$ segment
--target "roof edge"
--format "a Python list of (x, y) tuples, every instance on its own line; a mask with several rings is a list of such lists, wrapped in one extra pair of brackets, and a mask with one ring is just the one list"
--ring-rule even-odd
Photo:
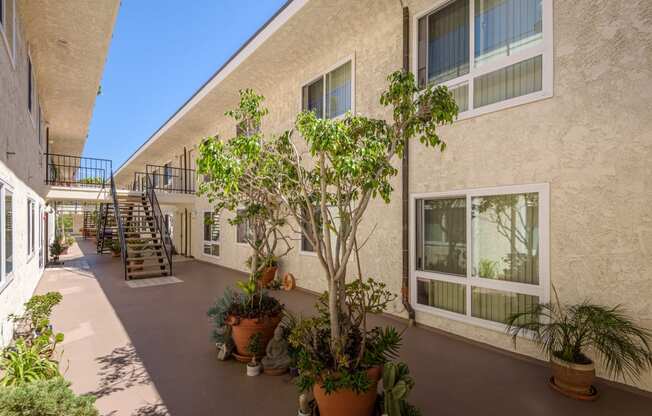
[(125, 162), (124, 161), (115, 172), (114, 176), (119, 175), (121, 171), (139, 155), (143, 152), (161, 136), (164, 132), (187, 112), (191, 109), (209, 92), (220, 84), (222, 80), (235, 70), (240, 64), (270, 37), (304, 6), (310, 0), (288, 0), (285, 4), (278, 9), (253, 35), (248, 38), (236, 52), (232, 54), (212, 76), (200, 87), (143, 143), (139, 146)]

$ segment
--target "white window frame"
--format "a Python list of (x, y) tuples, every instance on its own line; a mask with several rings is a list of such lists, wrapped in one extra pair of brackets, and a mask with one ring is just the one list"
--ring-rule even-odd
[(35, 250), (35, 228), (37, 223), (35, 219), (36, 212), (35, 208), (36, 204), (35, 200), (29, 197), (27, 199), (27, 208), (28, 212), (27, 219), (27, 262), (29, 263), (34, 258)]
[[(238, 225), (235, 225), (235, 238), (234, 240), (236, 245), (244, 247), (250, 247), (250, 245), (246, 242), (244, 242), (238, 241)], [(247, 229), (249, 229), (250, 228), (248, 223), (246, 223), (245, 226), (245, 234), (247, 234)], [(239, 211), (243, 211), (245, 209), (241, 207), (236, 209), (236, 216)]]
[[(415, 310), (503, 332), (507, 329), (504, 324), (479, 318), (472, 316), (471, 287), (477, 287), (509, 292), (514, 292), (527, 295), (538, 296), (540, 303), (550, 302), (550, 292), (549, 255), (550, 251), (549, 240), (550, 225), (549, 216), (549, 184), (545, 183), (505, 186), (487, 188), (467, 189), (455, 191), (411, 194), (409, 212), (409, 242), (410, 280), (411, 304)], [(501, 195), (517, 194), (538, 192), (539, 200), (539, 285), (496, 280), (478, 277), (474, 277), (472, 272), (473, 262), (472, 226), (471, 209), (472, 198)], [(416, 269), (416, 221), (415, 217), (416, 207), (416, 201), (420, 199), (457, 198), (466, 197), (466, 247), (467, 269), (466, 276), (459, 276), (429, 271), (421, 271)], [(417, 303), (417, 278), (461, 284), (466, 287), (465, 315)]]
[(39, 204), (38, 211), (38, 220), (34, 222), (38, 225), (39, 230), (38, 233), (38, 242), (39, 264), (39, 268), (43, 269), (45, 265), (44, 252), (45, 252), (43, 243), (44, 237), (44, 209), (43, 205)]
[[(317, 75), (302, 83), (299, 89), (299, 103), (298, 108), (299, 112), (303, 112), (303, 88), (321, 79), (323, 83), (324, 90), (323, 91), (322, 102), (324, 114), (323, 115), (325, 118), (326, 106), (326, 75), (349, 62), (351, 63), (351, 109), (347, 111), (356, 114), (356, 94), (355, 96), (356, 88), (356, 65), (355, 54), (352, 54), (340, 60), (335, 64), (328, 67)], [(336, 117), (330, 118), (332, 120), (336, 120), (344, 118), (346, 112)]]
[[(4, 290), (13, 281), (16, 267), (15, 233), (16, 217), (16, 213), (14, 199), (15, 194), (13, 188), (0, 179), (0, 264), (0, 295)], [(12, 196), (12, 247), (13, 265), (11, 273), (6, 273), (6, 223), (6, 206), (5, 196), (8, 191)]]
[[(204, 210), (202, 213), (202, 244), (201, 251), (202, 255), (211, 258), (218, 259), (221, 257), (222, 251), (221, 243), (222, 237), (222, 233), (221, 224), (219, 224), (220, 230), (218, 240), (213, 241), (205, 240), (204, 235), (205, 217), (207, 213), (214, 215), (216, 211), (212, 210)], [(220, 255), (216, 256), (212, 254), (208, 254), (204, 252), (204, 247), (206, 244), (215, 245), (219, 245), (219, 251)], [(221, 221), (221, 215), (218, 214), (218, 221), (222, 222)]]
[[(466, 84), (468, 85), (468, 109), (458, 115), (458, 121), (552, 97), (553, 93), (554, 74), (553, 69), (553, 7), (552, 0), (542, 0), (542, 19), (543, 41), (539, 44), (522, 50), (514, 54), (491, 62), (476, 68), (474, 64), (475, 59), (474, 48), (475, 33), (474, 16), (475, 0), (464, 0), (469, 2), (469, 73), (435, 85), (443, 85), (451, 89)], [(542, 54), (542, 90), (483, 106), (478, 108), (474, 108), (474, 102), (473, 79), (534, 57)], [(418, 23), (420, 19), (441, 9), (457, 0), (439, 0), (430, 8), (414, 15), (412, 19), (412, 54), (411, 63), (413, 75), (418, 76)]]
[(16, 68), (15, 56), (16, 52), (16, 36), (17, 32), (16, 25), (16, 4), (15, 0), (0, 0), (2, 4), (3, 8), (3, 18), (7, 18), (7, 3), (11, 2), (13, 6), (12, 9), (12, 44), (10, 45), (6, 32), (6, 26), (4, 22), (0, 21), (0, 34), (2, 34), (3, 41), (9, 56), (12, 67), (12, 70)]

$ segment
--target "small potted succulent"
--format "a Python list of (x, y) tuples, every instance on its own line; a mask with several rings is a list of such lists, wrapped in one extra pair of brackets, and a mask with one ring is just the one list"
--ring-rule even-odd
[(247, 376), (256, 376), (260, 375), (262, 369), (260, 363), (257, 362), (257, 356), (261, 356), (260, 355), (262, 351), (261, 340), (261, 333), (257, 332), (251, 336), (247, 349), (251, 356), (251, 361), (246, 365), (247, 372)]
[(640, 378), (643, 371), (652, 367), (652, 351), (650, 345), (652, 341), (652, 333), (647, 329), (638, 326), (625, 314), (620, 306), (609, 307), (593, 304), (588, 301), (573, 305), (562, 305), (555, 290), (555, 302), (535, 305), (523, 312), (511, 315), (507, 321), (507, 331), (512, 335), (515, 345), (519, 335), (530, 335), (549, 359), (552, 371), (550, 385), (559, 392), (573, 398), (583, 400), (594, 400), (597, 396), (597, 391), (593, 385), (595, 377), (595, 361), (586, 354), (589, 350), (601, 361), (608, 375), (636, 379)]

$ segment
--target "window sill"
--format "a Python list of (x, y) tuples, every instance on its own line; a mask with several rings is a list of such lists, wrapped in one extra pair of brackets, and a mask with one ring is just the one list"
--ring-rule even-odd
[(475, 118), (483, 115), (513, 108), (543, 100), (553, 97), (553, 93), (546, 91), (539, 91), (537, 92), (506, 100), (463, 112), (459, 114), (457, 119), (453, 123), (453, 125), (458, 122)]
[(317, 258), (318, 256), (316, 252), (314, 251), (308, 251), (300, 250), (299, 253), (299, 255), (304, 256), (313, 257)]

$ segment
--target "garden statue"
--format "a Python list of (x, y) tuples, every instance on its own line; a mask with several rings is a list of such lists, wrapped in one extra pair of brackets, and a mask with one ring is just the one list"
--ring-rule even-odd
[(288, 342), (283, 337), (283, 328), (279, 325), (275, 329), (273, 338), (269, 342), (266, 349), (266, 355), (262, 360), (265, 373), (271, 375), (280, 375), (285, 373), (291, 364), (291, 360), (288, 353)]
[(234, 343), (231, 337), (231, 328), (229, 325), (225, 325), (217, 330), (222, 336), (225, 340), (224, 342), (216, 342), (217, 354), (217, 358), (222, 361), (224, 361), (228, 359), (234, 349)]

